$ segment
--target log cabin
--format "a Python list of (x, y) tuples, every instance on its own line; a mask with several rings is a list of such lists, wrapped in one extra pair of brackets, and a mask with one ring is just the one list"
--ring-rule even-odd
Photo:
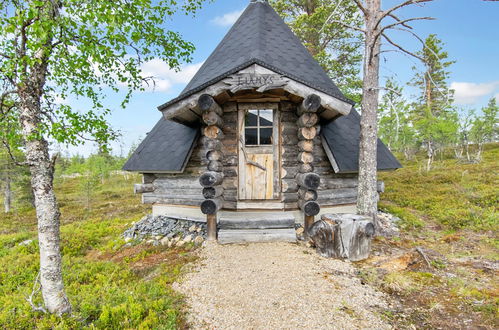
[[(124, 166), (124, 170), (138, 172), (143, 175), (143, 183), (135, 185), (135, 192), (142, 194), (143, 203), (152, 204), (153, 214), (198, 221), (207, 221), (209, 238), (227, 242), (240, 241), (295, 240), (294, 223), (303, 223), (306, 228), (324, 213), (355, 213), (360, 129), (360, 116), (353, 106), (353, 102), (346, 98), (285, 23), (265, 0), (253, 0), (179, 96), (158, 107), (163, 116), (134, 152)], [(383, 143), (378, 140), (377, 170), (393, 170), (402, 166)], [(378, 182), (378, 191), (383, 192), (383, 182)]]

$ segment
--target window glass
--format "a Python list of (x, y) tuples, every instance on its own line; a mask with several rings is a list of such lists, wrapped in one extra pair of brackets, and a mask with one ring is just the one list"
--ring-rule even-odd
[(258, 110), (250, 110), (246, 112), (245, 124), (247, 127), (250, 126), (257, 126)]
[(263, 109), (265, 110), (247, 110), (245, 117), (245, 144), (254, 146), (259, 145), (272, 145), (273, 118), (273, 110)]
[(259, 110), (260, 123), (260, 126), (272, 126), (273, 118), (273, 111), (271, 110)]
[(268, 145), (272, 144), (272, 128), (260, 128), (260, 145)]
[(245, 144), (248, 145), (256, 145), (258, 144), (257, 129), (258, 128), (246, 128), (245, 131)]

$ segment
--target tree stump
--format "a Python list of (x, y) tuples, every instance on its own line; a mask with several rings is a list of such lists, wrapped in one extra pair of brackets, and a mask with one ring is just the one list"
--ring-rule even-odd
[(314, 243), (319, 254), (325, 257), (343, 259), (347, 259), (351, 261), (358, 261), (363, 260), (369, 257), (371, 247), (371, 243), (375, 230), (373, 222), (371, 218), (366, 216), (351, 214), (324, 214), (319, 221), (315, 222), (308, 230), (308, 234)]

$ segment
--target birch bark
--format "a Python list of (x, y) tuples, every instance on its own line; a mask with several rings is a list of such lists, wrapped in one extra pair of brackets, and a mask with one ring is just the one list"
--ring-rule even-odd
[(377, 210), (377, 192), (376, 188), (377, 176), (377, 116), (379, 89), (379, 71), (380, 31), (379, 16), (381, 12), (381, 0), (367, 0), (365, 3), (365, 10), (364, 14), (365, 24), (365, 48), (363, 72), (363, 88), (361, 124), (359, 156), (359, 178), (357, 208), (359, 214), (375, 217)]

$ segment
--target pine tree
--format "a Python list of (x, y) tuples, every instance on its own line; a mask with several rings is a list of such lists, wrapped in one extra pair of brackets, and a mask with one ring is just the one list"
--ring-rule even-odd
[(453, 133), (455, 137), (457, 133), (457, 125), (455, 115), (452, 114), (451, 107), (453, 100), (453, 91), (449, 89), (447, 81), (450, 73), (448, 69), (455, 61), (448, 60), (448, 53), (443, 50), (443, 42), (435, 35), (431, 34), (426, 39), (422, 50), (417, 53), (423, 61), (425, 68), (423, 72), (417, 72), (411, 82), (411, 84), (419, 89), (420, 93), (414, 106), (413, 115), (414, 124), (418, 132), (418, 134), (426, 150), (428, 158), (426, 167), (429, 172), (435, 156), (437, 152), (443, 145), (446, 139)]

